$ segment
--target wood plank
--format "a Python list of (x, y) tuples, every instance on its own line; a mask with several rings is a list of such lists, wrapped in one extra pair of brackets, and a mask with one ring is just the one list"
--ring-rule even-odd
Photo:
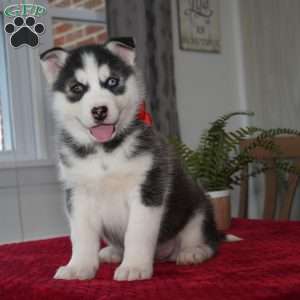
[(248, 166), (246, 166), (241, 173), (242, 181), (241, 179), (240, 192), (240, 198), (239, 213), (239, 217), (242, 218), (247, 218), (248, 216), (248, 200), (249, 184), (249, 180), (247, 176), (248, 174)]
[(276, 208), (276, 204), (277, 200), (276, 195), (277, 197), (277, 179), (276, 172), (274, 168), (275, 166), (275, 160), (271, 160), (267, 162), (267, 164), (270, 169), (265, 172), (265, 198), (264, 207), (263, 218), (266, 219), (274, 219)]
[[(290, 218), (291, 210), (294, 198), (299, 182), (300, 177), (294, 174), (289, 174), (288, 181), (288, 188), (283, 199), (283, 204), (280, 209), (278, 219), (281, 220), (287, 220)], [(300, 160), (296, 160), (298, 161), (295, 161), (295, 165), (299, 168), (300, 168)]]
[[(300, 154), (300, 137), (298, 136), (280, 136), (282, 137), (278, 137), (274, 138), (275, 144), (279, 146), (281, 150), (282, 154), (281, 155), (277, 155), (270, 152), (260, 147), (258, 147), (252, 151), (251, 152), (252, 155), (258, 159), (265, 160), (263, 159), (278, 158), (299, 158)], [(240, 146), (242, 150), (243, 149), (250, 145), (256, 139), (246, 139), (242, 141), (241, 142)]]

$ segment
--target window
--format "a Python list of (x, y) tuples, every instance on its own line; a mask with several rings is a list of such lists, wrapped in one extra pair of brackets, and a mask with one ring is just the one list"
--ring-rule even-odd
[(16, 49), (11, 47), (9, 43), (9, 36), (3, 33), (4, 23), (12, 21), (1, 14), (4, 8), (4, 4), (0, 2), (0, 131), (0, 167), (3, 162), (11, 161), (16, 162), (32, 162), (53, 161), (54, 131), (50, 111), (49, 94), (46, 83), (41, 74), (39, 55), (46, 50), (55, 46), (70, 48), (90, 43), (102, 43), (107, 39), (105, 20), (105, 0), (34, 0), (33, 2), (45, 5), (49, 4), (47, 12), (39, 21), (45, 24), (46, 32), (41, 36), (39, 47), (35, 48), (24, 46)]
[(6, 51), (4, 45), (4, 39), (3, 32), (4, 34), (3, 27), (4, 29), (3, 23), (3, 19), (0, 14), (0, 64), (1, 68), (0, 77), (0, 152), (5, 153), (3, 152), (8, 152), (12, 151), (12, 135), (10, 119), (10, 110), (9, 103), (8, 86), (7, 74), (6, 57)]
[(104, 9), (105, 5), (105, 1), (103, 0), (48, 0), (48, 1), (50, 7), (67, 8), (86, 9), (92, 10), (101, 13)]
[(49, 4), (52, 15), (53, 39), (55, 46), (59, 47), (72, 48), (74, 47), (92, 43), (103, 43), (107, 38), (107, 33), (105, 23), (105, 16), (104, 12), (105, 4), (104, 0), (50, 0)]
[(102, 43), (106, 40), (107, 36), (106, 30), (105, 26), (98, 24), (94, 24), (90, 25), (83, 22), (74, 21), (54, 20), (53, 27), (54, 45), (58, 47), (71, 48), (87, 44), (96, 43)]

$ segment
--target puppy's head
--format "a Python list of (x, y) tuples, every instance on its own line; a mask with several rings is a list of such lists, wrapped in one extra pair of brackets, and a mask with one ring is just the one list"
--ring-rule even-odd
[(44, 72), (47, 79), (52, 88), (54, 95), (54, 110), (55, 116), (59, 124), (79, 138), (84, 142), (95, 142), (104, 143), (113, 139), (126, 128), (135, 119), (139, 104), (142, 96), (138, 84), (138, 80), (135, 67), (135, 53), (134, 44), (132, 39), (117, 39), (108, 41), (105, 45), (95, 45), (85, 46), (69, 51), (59, 48), (54, 48), (47, 51), (41, 55), (41, 61)]

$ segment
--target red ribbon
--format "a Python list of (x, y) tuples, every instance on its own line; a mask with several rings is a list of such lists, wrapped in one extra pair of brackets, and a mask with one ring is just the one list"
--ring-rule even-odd
[(153, 122), (152, 119), (151, 115), (148, 111), (147, 113), (145, 103), (143, 100), (140, 106), (139, 111), (137, 116), (138, 120), (139, 120), (143, 121), (146, 125), (151, 126)]

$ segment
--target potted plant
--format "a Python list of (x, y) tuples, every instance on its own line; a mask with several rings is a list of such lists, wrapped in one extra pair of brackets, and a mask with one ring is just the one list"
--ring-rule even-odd
[[(218, 229), (225, 230), (230, 226), (231, 217), (230, 200), (230, 191), (235, 185), (239, 185), (242, 179), (240, 172), (247, 164), (252, 163), (252, 172), (248, 173), (248, 177), (257, 175), (267, 170), (268, 166), (262, 161), (258, 161), (251, 155), (251, 151), (257, 147), (261, 147), (277, 154), (281, 151), (272, 139), (279, 135), (300, 135), (300, 131), (284, 128), (270, 129), (266, 130), (255, 127), (246, 127), (231, 131), (226, 130), (227, 121), (235, 116), (241, 115), (248, 116), (253, 116), (254, 114), (250, 112), (234, 112), (222, 116), (212, 123), (210, 127), (202, 136), (199, 144), (197, 148), (193, 150), (183, 143), (176, 139), (171, 140), (183, 162), (187, 171), (194, 179), (198, 183), (205, 187), (211, 199), (214, 209), (215, 217)], [(286, 172), (297, 172), (293, 164), (288, 162), (279, 162), (274, 166)], [(241, 150), (240, 145), (241, 140), (251, 138), (255, 138), (247, 147)]]

